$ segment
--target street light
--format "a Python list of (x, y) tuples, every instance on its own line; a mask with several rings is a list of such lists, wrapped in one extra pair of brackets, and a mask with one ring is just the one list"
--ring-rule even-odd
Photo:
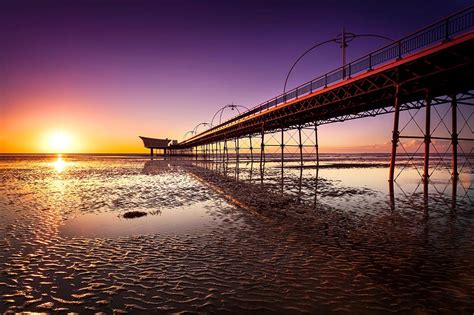
[(300, 57), (296, 59), (296, 60), (291, 67), (286, 77), (283, 90), (283, 93), (285, 93), (288, 80), (292, 71), (298, 62), (308, 53), (316, 48), (329, 43), (333, 42), (340, 45), (342, 49), (342, 57), (343, 77), (345, 77), (345, 70), (344, 66), (346, 65), (346, 49), (348, 46), (347, 44), (353, 40), (358, 37), (374, 37), (383, 39), (394, 42), (391, 38), (385, 36), (374, 34), (356, 34), (349, 32), (345, 32), (345, 29), (343, 27), (342, 33), (338, 34), (333, 38), (316, 44), (311, 47), (305, 51), (303, 53)]
[(214, 125), (214, 120), (216, 117), (218, 113), (220, 113), (219, 118), (219, 124), (223, 123), (222, 122), (222, 115), (224, 111), (226, 108), (230, 108), (232, 110), (237, 110), (240, 116), (241, 111), (240, 113), (239, 107), (244, 109), (249, 110), (246, 106), (234, 104), (232, 103), (233, 104), (229, 104), (222, 107), (215, 113), (211, 121), (211, 129)]

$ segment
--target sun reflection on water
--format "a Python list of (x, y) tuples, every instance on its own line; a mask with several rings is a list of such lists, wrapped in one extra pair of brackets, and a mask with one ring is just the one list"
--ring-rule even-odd
[(54, 167), (57, 173), (59, 173), (63, 172), (67, 165), (67, 164), (63, 159), (61, 154), (59, 154), (56, 161), (53, 164)]

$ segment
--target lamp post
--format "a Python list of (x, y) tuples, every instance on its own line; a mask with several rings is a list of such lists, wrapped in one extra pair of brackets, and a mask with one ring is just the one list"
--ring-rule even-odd
[(380, 35), (374, 34), (355, 34), (350, 32), (346, 32), (343, 27), (342, 33), (338, 34), (333, 38), (316, 44), (311, 47), (305, 51), (300, 55), (292, 65), (286, 77), (284, 84), (283, 93), (285, 93), (287, 85), (290, 75), (298, 62), (307, 54), (313, 50), (319, 47), (332, 42), (340, 45), (340, 47), (342, 50), (342, 60), (343, 74), (343, 78), (345, 78), (346, 53), (346, 48), (348, 47), (348, 43), (359, 37), (372, 37), (384, 39), (393, 42), (393, 40), (388, 37)]

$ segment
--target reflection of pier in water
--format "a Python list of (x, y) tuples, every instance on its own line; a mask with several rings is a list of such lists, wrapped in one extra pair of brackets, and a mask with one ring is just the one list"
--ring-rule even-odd
[[(460, 178), (454, 178), (425, 181), (418, 177), (411, 178), (408, 183), (388, 182), (381, 177), (376, 188), (349, 185), (334, 183), (341, 180), (334, 176), (326, 177), (327, 173), (340, 173), (357, 175), (364, 173), (366, 169), (378, 173), (384, 173), (388, 165), (381, 163), (364, 164), (360, 163), (323, 163), (317, 167), (300, 167), (296, 164), (284, 167), (277, 161), (268, 160), (262, 164), (249, 160), (232, 158), (217, 162), (210, 160), (194, 160), (193, 164), (198, 167), (209, 171), (227, 181), (242, 182), (253, 186), (255, 190), (260, 192), (256, 198), (265, 198), (265, 192), (277, 193), (292, 200), (296, 204), (303, 204), (317, 212), (319, 206), (335, 208), (342, 206), (344, 210), (355, 213), (362, 212), (380, 211), (391, 214), (396, 214), (398, 210), (407, 211), (414, 211), (424, 219), (429, 219), (430, 208), (438, 213), (449, 209), (449, 216), (455, 218), (457, 208), (469, 209), (473, 205), (472, 172), (467, 168)], [(405, 171), (417, 174), (411, 165)]]
[[(332, 302), (335, 296), (348, 296), (347, 303), (358, 303), (364, 299), (387, 302), (387, 311), (415, 309), (422, 303), (436, 309), (449, 306), (456, 301), (457, 307), (469, 309), (474, 301), (469, 296), (472, 275), (473, 213), (462, 204), (462, 193), (458, 197), (458, 202), (455, 209), (450, 210), (445, 207), (446, 200), (435, 199), (433, 195), (423, 199), (423, 184), (412, 194), (404, 195), (397, 186), (393, 201), (395, 206), (391, 210), (386, 177), (387, 165), (368, 168), (339, 169), (343, 172), (358, 171), (370, 174), (371, 170), (379, 175), (385, 192), (371, 195), (376, 201), (365, 206), (380, 211), (374, 215), (352, 215), (329, 206), (325, 200), (341, 198), (338, 193), (352, 191), (334, 183), (335, 176), (328, 174), (338, 169), (330, 168), (323, 154), (321, 169), (309, 168), (281, 167), (280, 163), (269, 158), (261, 169), (259, 163), (239, 159), (239, 163), (231, 157), (224, 163), (204, 159), (194, 160), (159, 160), (146, 162), (144, 173), (153, 174), (153, 169), (181, 168), (223, 195), (225, 199), (242, 206), (243, 212), (230, 206), (230, 210), (239, 220), (222, 223), (221, 227), (229, 227), (233, 232), (226, 231), (223, 235), (230, 236), (224, 243), (224, 249), (218, 251), (221, 259), (227, 258), (227, 251), (235, 248), (235, 240), (246, 248), (255, 248), (255, 266), (251, 262), (253, 256), (247, 251), (238, 249), (238, 257), (245, 261), (245, 267), (254, 266), (258, 270), (266, 270), (267, 266), (283, 263), (285, 267), (276, 271), (279, 276), (297, 268), (297, 274), (309, 280), (297, 283), (310, 289), (309, 296), (328, 296)], [(372, 192), (360, 189), (361, 196)], [(360, 197), (355, 190), (353, 202)], [(268, 252), (260, 251), (261, 248), (271, 248)], [(364, 206), (361, 200), (359, 205), (352, 203), (355, 207)], [(243, 279), (248, 279), (247, 273), (242, 273)], [(285, 292), (278, 285), (277, 292)], [(446, 288), (456, 288), (446, 293)], [(402, 189), (408, 188), (400, 182)], [(430, 191), (439, 194), (429, 186)], [(207, 248), (211, 241), (202, 248)], [(455, 290), (456, 296), (450, 295)]]
[[(459, 265), (452, 256), (458, 243), (469, 231), (473, 221), (472, 204), (472, 189), (464, 186), (462, 195), (458, 192), (463, 180), (426, 184), (422, 182), (415, 186), (415, 190), (407, 194), (402, 184), (396, 183), (395, 192), (390, 189), (385, 177), (381, 178), (386, 188), (385, 192), (374, 192), (369, 189), (348, 187), (334, 184), (324, 171), (334, 171), (329, 167), (320, 169), (310, 168), (280, 168), (277, 163), (259, 168), (249, 161), (218, 163), (206, 160), (194, 161), (195, 175), (203, 180), (219, 186), (224, 193), (239, 201), (238, 205), (244, 204), (271, 220), (275, 220), (285, 229), (298, 231), (322, 244), (334, 243), (343, 248), (347, 256), (364, 256), (360, 268), (372, 269), (375, 261), (385, 261), (389, 257), (394, 260), (385, 263), (385, 268), (403, 269), (403, 265), (411, 267), (401, 273), (416, 269), (423, 264), (439, 264), (445, 268), (450, 265)], [(410, 285), (410, 281), (385, 274), (384, 269), (378, 269), (372, 272), (371, 278), (388, 286), (396, 284)], [(440, 278), (440, 274), (428, 273), (419, 273), (420, 282), (429, 285), (434, 278)], [(342, 199), (349, 208), (343, 209), (337, 208), (342, 204), (331, 201)], [(379, 166), (382, 175), (388, 168)], [(357, 169), (365, 172), (366, 167)], [(346, 194), (350, 195), (348, 199), (344, 199)]]

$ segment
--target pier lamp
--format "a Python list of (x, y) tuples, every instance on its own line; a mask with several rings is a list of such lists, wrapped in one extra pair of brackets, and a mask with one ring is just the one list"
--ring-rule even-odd
[(240, 116), (241, 112), (238, 108), (242, 108), (246, 110), (249, 110), (249, 108), (245, 106), (231, 103), (220, 108), (214, 115), (212, 119), (210, 125), (211, 125), (211, 129), (214, 125), (214, 120), (219, 113), (219, 124), (223, 123), (222, 122), (222, 116), (225, 109), (229, 108), (232, 110), (237, 110), (237, 111)]
[[(333, 38), (316, 44), (311, 47), (305, 51), (300, 55), (292, 65), (286, 77), (284, 84), (283, 93), (287, 92), (286, 91), (287, 83), (289, 79), (291, 73), (298, 62), (307, 54), (313, 50), (319, 47), (329, 43), (334, 43), (339, 44), (342, 51), (342, 62), (343, 70), (346, 63), (346, 48), (348, 47), (348, 43), (359, 37), (372, 37), (379, 38), (393, 42), (393, 39), (385, 36), (374, 34), (355, 34), (350, 32), (346, 32), (343, 27), (342, 33), (338, 34)], [(345, 75), (342, 76), (345, 77)]]

